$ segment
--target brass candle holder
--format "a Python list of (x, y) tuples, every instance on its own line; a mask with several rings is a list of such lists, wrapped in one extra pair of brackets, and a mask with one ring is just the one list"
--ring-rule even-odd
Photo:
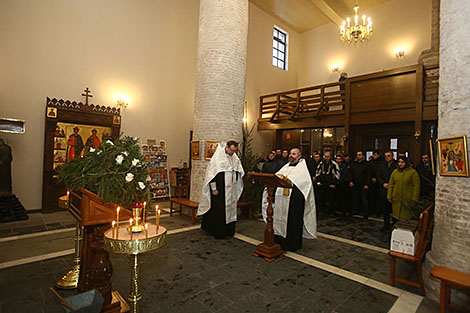
[(132, 222), (128, 228), (128, 231), (133, 233), (137, 233), (145, 231), (145, 226), (143, 221), (141, 217), (143, 212), (145, 215), (144, 208), (141, 203), (140, 205), (134, 205), (132, 209), (133, 213), (133, 217)]
[(126, 229), (118, 230), (119, 233), (114, 234), (112, 229), (107, 230), (104, 234), (104, 249), (109, 252), (129, 255), (130, 277), (130, 293), (128, 299), (130, 303), (132, 313), (139, 313), (139, 303), (142, 299), (142, 295), (140, 279), (140, 267), (142, 262), (140, 256), (140, 254), (159, 248), (166, 243), (167, 229), (161, 225), (157, 232), (157, 226), (153, 224), (146, 224), (147, 228), (144, 227), (145, 232), (138, 232), (134, 234)]

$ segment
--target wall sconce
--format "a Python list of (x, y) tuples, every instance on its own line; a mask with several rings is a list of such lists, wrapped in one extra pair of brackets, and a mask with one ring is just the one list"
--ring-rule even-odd
[(401, 58), (404, 57), (405, 53), (405, 49), (404, 48), (400, 48), (396, 50), (395, 51), (395, 55), (397, 58)]
[(121, 98), (123, 97), (119, 97), (116, 101), (116, 103), (117, 107), (121, 109), (125, 109), (128, 105), (128, 100), (126, 99)]
[(419, 139), (421, 135), (421, 131), (419, 130), (415, 130), (414, 136), (416, 140), (420, 140)]
[(331, 71), (334, 72), (339, 72), (340, 66), (339, 64), (335, 64), (331, 66)]

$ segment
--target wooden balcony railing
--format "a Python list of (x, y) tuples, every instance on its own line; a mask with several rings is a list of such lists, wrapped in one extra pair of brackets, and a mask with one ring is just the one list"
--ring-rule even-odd
[(265, 121), (274, 122), (287, 119), (294, 120), (299, 118), (312, 117), (320, 118), (322, 116), (327, 115), (344, 114), (346, 103), (347, 86), (345, 82), (337, 82), (300, 89), (265, 95), (260, 97), (260, 107), (259, 118)]

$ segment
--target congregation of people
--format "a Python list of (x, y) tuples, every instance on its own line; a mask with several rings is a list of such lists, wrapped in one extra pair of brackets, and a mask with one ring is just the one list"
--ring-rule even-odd
[[(383, 155), (376, 149), (368, 161), (363, 151), (358, 151), (354, 157), (348, 154), (338, 154), (334, 156), (331, 151), (326, 151), (323, 156), (317, 151), (313, 152), (311, 156), (304, 156), (313, 183), (317, 215), (322, 216), (328, 216), (332, 217), (340, 215), (348, 218), (359, 213), (366, 221), (370, 216), (383, 217), (384, 224), (381, 230), (386, 232), (399, 219), (408, 219), (412, 218), (411, 206), (420, 199), (432, 197), (434, 193), (435, 176), (432, 170), (430, 155), (426, 153), (421, 156), (421, 163), (417, 166), (412, 165), (404, 153), (397, 153), (399, 158), (395, 159), (392, 151), (386, 151)], [(277, 149), (270, 152), (265, 160), (258, 154), (260, 171), (264, 173), (276, 173), (289, 161), (286, 157), (288, 150)]]

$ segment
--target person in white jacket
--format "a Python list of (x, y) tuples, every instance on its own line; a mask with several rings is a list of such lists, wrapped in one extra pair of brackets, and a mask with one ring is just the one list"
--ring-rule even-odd
[(217, 239), (233, 236), (235, 232), (235, 223), (237, 219), (237, 202), (243, 190), (243, 183), (242, 179), (244, 171), (239, 158), (236, 153), (238, 148), (238, 143), (234, 141), (229, 141), (226, 143), (220, 143), (211, 159), (207, 168), (203, 188), (203, 192), (198, 209), (198, 215), (202, 215), (203, 218), (201, 228), (211, 234)]
[[(312, 181), (306, 163), (301, 154), (300, 148), (296, 147), (290, 150), (289, 157), (289, 162), (278, 171), (275, 175), (283, 175), (292, 182), (294, 188), (277, 188), (275, 195), (273, 222), (275, 237), (275, 242), (281, 245), (282, 250), (287, 251), (295, 251), (301, 248), (303, 238), (312, 239), (317, 239), (317, 233), (316, 214), (315, 199)], [(266, 220), (266, 212), (267, 202), (265, 199), (263, 207), (263, 214)]]

